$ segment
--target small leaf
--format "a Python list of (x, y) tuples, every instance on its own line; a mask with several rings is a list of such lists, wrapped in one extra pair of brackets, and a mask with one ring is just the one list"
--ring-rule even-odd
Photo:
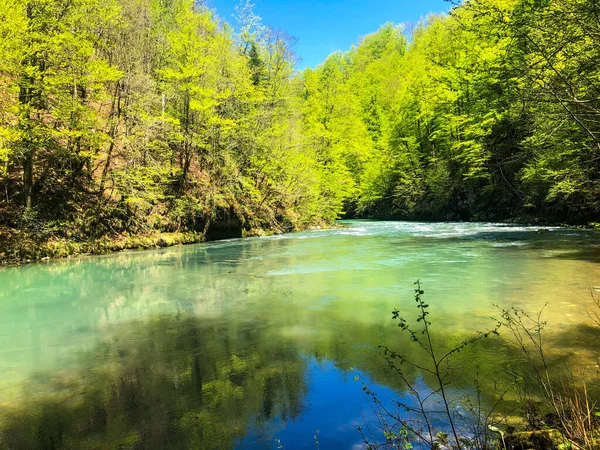
[(500, 435), (503, 439), (504, 435), (504, 432), (497, 427), (496, 427), (492, 425), (488, 425), (488, 429), (493, 432), (500, 434)]

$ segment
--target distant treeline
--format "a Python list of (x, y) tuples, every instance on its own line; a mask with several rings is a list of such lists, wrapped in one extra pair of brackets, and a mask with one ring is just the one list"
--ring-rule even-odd
[(5, 0), (0, 7), (0, 228), (38, 235), (82, 240), (112, 235), (178, 231), (203, 233), (224, 224), (248, 235), (262, 230), (285, 231), (327, 222), (342, 216), (475, 220), (529, 218), (576, 223), (598, 222), (600, 203), (600, 7), (595, 0), (472, 0), (454, 8), (449, 15), (431, 16), (411, 30), (388, 23), (347, 52), (333, 54), (318, 68), (296, 72), (291, 37), (261, 24), (248, 0), (238, 6), (236, 31), (206, 7), (192, 0)]
[(445, 16), (431, 16), (409, 33), (401, 27), (386, 25), (345, 54), (334, 54), (315, 70), (306, 70), (302, 76), (304, 99), (303, 112), (311, 134), (321, 136), (348, 167), (354, 188), (346, 210), (358, 216), (475, 220), (530, 219), (576, 223), (600, 222), (600, 4), (593, 0), (475, 0), (464, 2)]

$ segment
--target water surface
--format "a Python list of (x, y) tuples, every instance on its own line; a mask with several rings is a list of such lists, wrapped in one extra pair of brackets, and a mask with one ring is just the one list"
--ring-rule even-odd
[[(375, 422), (367, 398), (362, 395), (360, 379), (388, 398), (404, 394), (377, 351), (378, 344), (405, 346), (391, 320), (391, 311), (397, 307), (407, 318), (415, 317), (413, 281), (421, 279), (430, 308), (436, 339), (447, 344), (493, 326), (490, 316), (498, 316), (497, 307), (520, 307), (535, 313), (548, 303), (544, 314), (553, 355), (560, 359), (570, 354), (582, 362), (593, 353), (598, 337), (586, 312), (593, 307), (590, 289), (600, 286), (600, 240), (590, 232), (555, 227), (541, 233), (536, 228), (489, 224), (346, 221), (342, 228), (94, 257), (81, 258), (0, 270), (0, 447), (27, 448), (315, 448), (315, 433), (322, 448), (360, 448), (361, 438), (355, 427)], [(492, 375), (518, 363), (510, 345), (498, 339), (471, 355)], [(455, 376), (455, 389), (469, 391), (475, 368), (467, 361), (459, 361)]]

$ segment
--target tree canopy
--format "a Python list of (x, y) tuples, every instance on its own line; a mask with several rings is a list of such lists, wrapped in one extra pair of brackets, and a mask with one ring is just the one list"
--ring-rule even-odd
[(600, 13), (594, 0), (472, 0), (461, 3), (446, 15), (431, 15), (411, 30), (389, 22), (345, 53), (335, 52), (316, 68), (297, 71), (291, 36), (262, 24), (247, 0), (237, 8), (235, 28), (222, 21), (207, 7), (191, 0), (7, 0), (0, 7), (0, 228), (82, 240), (109, 235), (183, 231), (204, 233), (227, 222), (244, 234), (289, 231), (348, 217), (481, 220), (532, 219), (583, 224), (596, 221), (600, 212)]

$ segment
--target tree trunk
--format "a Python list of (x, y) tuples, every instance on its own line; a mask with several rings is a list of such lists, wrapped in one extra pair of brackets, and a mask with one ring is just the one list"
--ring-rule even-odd
[(23, 165), (23, 181), (25, 197), (25, 201), (26, 211), (30, 211), (32, 207), (33, 201), (33, 149), (29, 148), (24, 158)]
[(102, 173), (99, 188), (99, 195), (104, 194), (106, 180), (109, 172), (115, 145), (114, 140), (117, 133), (121, 112), (121, 82), (119, 81), (116, 85), (112, 103), (110, 115), (113, 121), (109, 132), (110, 142), (107, 152), (105, 164)]
[(34, 82), (30, 77), (24, 76), (22, 82), (23, 84), (20, 89), (19, 102), (22, 109), (19, 127), (23, 133), (22, 145), (23, 149), (23, 160), (22, 164), (23, 168), (23, 189), (25, 197), (25, 206), (27, 211), (31, 210), (33, 203), (33, 172), (34, 166), (35, 144), (32, 139), (32, 135), (31, 124), (32, 120), (31, 115), (31, 110), (35, 94), (32, 86)]

